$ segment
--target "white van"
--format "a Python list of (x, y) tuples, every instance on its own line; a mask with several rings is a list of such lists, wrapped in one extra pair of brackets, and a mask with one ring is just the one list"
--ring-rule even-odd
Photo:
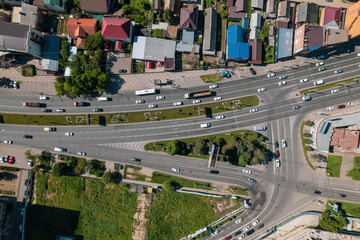
[(109, 98), (107, 97), (99, 97), (98, 96), (97, 101), (109, 101)]
[(313, 83), (315, 85), (320, 85), (324, 84), (324, 81), (323, 80), (319, 80)]
[(264, 126), (254, 126), (254, 131), (265, 131), (267, 128)]
[(211, 127), (211, 124), (209, 123), (203, 123), (205, 124), (200, 124), (200, 127), (203, 128), (207, 128)]
[(302, 99), (304, 101), (310, 101), (311, 100), (311, 96), (307, 95), (305, 96), (303, 96)]
[(65, 152), (68, 150), (66, 148), (56, 147), (54, 149), (55, 152)]
[(174, 102), (173, 106), (174, 105), (175, 106), (179, 106), (183, 104), (182, 102)]
[(56, 131), (56, 128), (54, 127), (45, 127), (44, 130), (45, 132)]

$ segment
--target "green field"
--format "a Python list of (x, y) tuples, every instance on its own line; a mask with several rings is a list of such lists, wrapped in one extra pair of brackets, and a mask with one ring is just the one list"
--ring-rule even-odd
[[(360, 204), (346, 202), (330, 201), (329, 201), (327, 202), (332, 204), (336, 203), (340, 205), (341, 205), (341, 209), (344, 210), (345, 214), (348, 215), (355, 217), (360, 218)], [(332, 207), (327, 204), (327, 205), (326, 209), (332, 211)]]
[(215, 73), (213, 74), (203, 75), (199, 77), (202, 79), (204, 83), (213, 83), (220, 82), (223, 78), (220, 73)]
[(203, 189), (207, 189), (209, 190), (213, 188), (209, 182), (205, 182), (188, 179), (175, 176), (162, 173), (154, 171), (153, 173), (151, 182), (156, 183), (162, 184), (165, 182), (170, 181), (174, 181), (180, 185), (182, 187), (196, 188)]
[(359, 80), (360, 76), (359, 76), (349, 79), (340, 81), (328, 84), (323, 84), (325, 85), (318, 86), (303, 90), (300, 91), (300, 94), (304, 95), (312, 92), (322, 91), (328, 89), (346, 85), (347, 86), (351, 84), (355, 84), (355, 78), (357, 78)]
[(228, 188), (228, 189), (230, 192), (234, 192), (236, 194), (242, 195), (249, 196), (248, 192), (244, 189), (241, 187), (235, 186), (231, 186), (231, 184)]
[(134, 213), (136, 212), (137, 200), (137, 195), (129, 192), (127, 187), (122, 184), (115, 184), (110, 187), (105, 187), (102, 181), (88, 178), (65, 176), (56, 179), (49, 174), (38, 173), (36, 177), (36, 204), (30, 205), (27, 210), (26, 227), (26, 239), (31, 240), (42, 240), (55, 239), (57, 235), (68, 236), (74, 236), (78, 239), (88, 240), (97, 239), (131, 239)]
[(342, 160), (342, 156), (328, 155), (328, 160), (326, 168), (326, 172), (328, 175), (329, 176), (336, 177), (340, 177), (340, 172)]
[(359, 181), (360, 179), (360, 157), (355, 157), (354, 160), (354, 164), (353, 169), (352, 169), (347, 173), (347, 177), (348, 176), (352, 178), (352, 180), (356, 180)]

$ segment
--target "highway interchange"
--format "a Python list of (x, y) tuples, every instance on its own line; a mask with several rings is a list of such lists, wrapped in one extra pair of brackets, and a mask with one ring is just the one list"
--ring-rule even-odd
[[(268, 229), (320, 195), (313, 194), (315, 190), (321, 191), (320, 197), (357, 202), (360, 198), (359, 183), (341, 179), (331, 178), (314, 174), (304, 159), (299, 132), (300, 125), (306, 114), (313, 111), (327, 112), (327, 107), (360, 99), (360, 83), (346, 86), (339, 86), (340, 93), (331, 94), (329, 90), (311, 93), (312, 100), (304, 103), (297, 94), (300, 89), (313, 87), (313, 81), (322, 79), (327, 83), (360, 75), (360, 58), (353, 54), (347, 54), (341, 57), (333, 57), (325, 61), (326, 71), (320, 72), (314, 64), (304, 67), (295, 68), (277, 73), (276, 77), (257, 76), (221, 83), (219, 88), (215, 89), (217, 96), (222, 96), (225, 100), (256, 94), (261, 100), (257, 113), (250, 113), (248, 108), (224, 113), (226, 118), (222, 120), (209, 119), (205, 116), (154, 122), (100, 126), (57, 127), (57, 132), (44, 132), (43, 127), (31, 126), (1, 125), (2, 139), (13, 140), (15, 145), (52, 151), (55, 146), (67, 148), (69, 153), (75, 154), (77, 151), (86, 152), (88, 157), (133, 164), (132, 157), (140, 158), (142, 166), (167, 172), (173, 167), (182, 169), (179, 175), (203, 180), (225, 182), (242, 186), (249, 189), (252, 205), (246, 212), (245, 221), (236, 225), (232, 222), (225, 225), (213, 239), (221, 239), (238, 231), (255, 219), (259, 219), (266, 226), (261, 231)], [(272, 161), (266, 165), (263, 172), (255, 169), (250, 175), (243, 173), (241, 167), (235, 167), (225, 163), (217, 163), (216, 169), (221, 173), (216, 175), (210, 174), (205, 160), (138, 151), (133, 146), (141, 146), (141, 143), (167, 139), (181, 138), (198, 135), (206, 135), (238, 129), (250, 129), (255, 125), (267, 126), (267, 131), (262, 133), (268, 138), (266, 142), (270, 151), (275, 152), (274, 141), (284, 138), (288, 141), (288, 148), (280, 148), (281, 167), (276, 169)], [(185, 106), (192, 104), (192, 100), (184, 100), (184, 93), (209, 89), (202, 86), (190, 89), (160, 89), (160, 95), (166, 96), (166, 100), (156, 100), (154, 95), (138, 97), (133, 92), (110, 96), (113, 100), (109, 102), (91, 101), (91, 107), (77, 108), (73, 106), (74, 99), (51, 97), (47, 102), (47, 107), (52, 109), (63, 108), (68, 113), (83, 113), (91, 111), (91, 108), (103, 108), (105, 112), (140, 111), (147, 110), (148, 104), (155, 103), (161, 108), (173, 108), (173, 102), (182, 101)], [(0, 112), (39, 113), (41, 109), (21, 107), (23, 101), (38, 102), (39, 96), (19, 96), (15, 92), (0, 94)], [(279, 75), (288, 75), (287, 85), (279, 86)], [(199, 124), (208, 122), (213, 125), (208, 129), (200, 129)], [(146, 104), (135, 104), (135, 99), (144, 99)], [(214, 97), (201, 99), (203, 103), (212, 102)], [(33, 139), (22, 139), (23, 134), (33, 135)], [(249, 176), (257, 180), (256, 185), (248, 182)], [(267, 91), (260, 93), (256, 92), (259, 87), (265, 87)], [(74, 132), (75, 136), (67, 137), (64, 133), (69, 131)], [(311, 81), (301, 84), (299, 80), (306, 77)], [(335, 75), (334, 71), (341, 68), (345, 72)], [(294, 110), (293, 105), (301, 104), (301, 109)], [(340, 192), (347, 195), (346, 200), (339, 197)], [(251, 237), (258, 235), (261, 232), (254, 227), (256, 231)]]

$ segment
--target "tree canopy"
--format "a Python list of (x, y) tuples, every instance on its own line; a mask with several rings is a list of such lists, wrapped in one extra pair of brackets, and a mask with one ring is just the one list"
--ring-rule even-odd
[(340, 230), (344, 228), (346, 225), (346, 220), (343, 215), (343, 211), (341, 210), (340, 210), (336, 213), (331, 213), (331, 214), (327, 211), (323, 212), (322, 214), (322, 218), (319, 222), (320, 227), (324, 229), (325, 230), (336, 233)]

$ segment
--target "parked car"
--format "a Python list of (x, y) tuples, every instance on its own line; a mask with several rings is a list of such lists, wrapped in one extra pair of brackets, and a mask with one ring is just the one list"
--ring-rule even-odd
[(77, 152), (77, 155), (81, 156), (85, 156), (87, 154), (84, 152)]
[(356, 103), (350, 102), (348, 102), (348, 106), (356, 106)]
[(232, 236), (228, 236), (223, 240), (228, 240), (232, 239)]
[[(326, 56), (324, 55), (320, 55), (315, 58), (319, 60), (325, 59)], [(331, 2), (332, 2), (332, 1), (331, 0)]]
[(287, 147), (287, 141), (284, 139), (282, 139), (282, 146), (283, 148)]
[(128, 71), (125, 69), (118, 69), (118, 73), (126, 73)]
[(237, 224), (243, 222), (243, 218), (239, 218), (239, 219), (234, 222)]
[(257, 219), (256, 220), (252, 222), (252, 224), (253, 226), (257, 225), (260, 221)]
[(154, 104), (151, 104), (147, 107), (152, 108), (157, 108), (158, 105)]
[(251, 178), (250, 178), (247, 180), (251, 183), (255, 184), (256, 182), (257, 181)]
[(45, 96), (41, 96), (40, 95), (39, 100), (49, 100), (49, 97)]
[(334, 107), (328, 107), (327, 110), (331, 111), (335, 109)]
[(10, 156), (8, 159), (8, 163), (10, 164), (14, 164), (15, 162), (15, 157), (14, 156)]
[(250, 71), (252, 75), (256, 75), (256, 71), (252, 68), (249, 68)]
[(276, 162), (276, 167), (280, 167), (281, 164), (279, 159), (276, 159), (275, 164)]
[(245, 232), (248, 231), (251, 227), (249, 225), (247, 226), (242, 229), (244, 233)]
[(13, 141), (11, 140), (4, 140), (3, 143), (8, 144), (13, 144)]
[(214, 89), (219, 87), (219, 85), (217, 84), (213, 84), (209, 86), (210, 89)]
[(346, 196), (346, 194), (339, 194), (340, 197), (345, 198)]
[(213, 174), (219, 174), (219, 171), (217, 170), (210, 170), (210, 173)]
[(344, 104), (340, 104), (342, 105), (338, 105), (337, 108), (338, 109), (342, 109), (346, 107)]
[(259, 87), (258, 92), (262, 92), (266, 91), (266, 88), (260, 88)]
[(145, 103), (145, 100), (136, 100), (136, 104), (138, 104)]
[(42, 112), (52, 112), (52, 110), (50, 109), (42, 109)]
[(301, 79), (300, 82), (303, 83), (310, 81), (307, 79), (309, 78), (303, 78), (305, 79)]
[(28, 166), (31, 167), (33, 166), (33, 162), (30, 158), (28, 161)]
[(319, 62), (314, 65), (318, 66), (323, 66), (324, 64), (324, 62)]
[(286, 85), (288, 83), (286, 81), (282, 81), (278, 83), (279, 86)]
[(266, 225), (262, 224), (258, 226), (258, 229), (260, 229), (264, 227)]
[(330, 93), (338, 93), (339, 91), (339, 89), (335, 89), (330, 91), (332, 92)]
[(93, 112), (103, 112), (103, 109), (101, 108), (95, 108), (94, 107)]
[(280, 152), (277, 150), (276, 149), (275, 156), (278, 157), (280, 156)]
[(243, 234), (238, 237), (239, 240), (245, 238), (245, 235)]
[(174, 102), (173, 105), (176, 106), (180, 106), (184, 103), (180, 102)]
[(198, 100), (193, 100), (193, 104), (201, 103), (201, 100), (197, 99)]
[(222, 100), (222, 97), (218, 96), (220, 97), (216, 97), (215, 96), (214, 101), (216, 101)]
[(137, 162), (141, 162), (141, 159), (137, 158), (133, 158), (133, 161)]
[(156, 100), (161, 100), (165, 99), (165, 96), (158, 96), (157, 95)]
[(279, 147), (279, 143), (280, 142), (276, 141), (275, 140), (274, 145), (277, 149)]
[(12, 88), (19, 89), (19, 85), (17, 81), (14, 81), (12, 86), (14, 87)]

